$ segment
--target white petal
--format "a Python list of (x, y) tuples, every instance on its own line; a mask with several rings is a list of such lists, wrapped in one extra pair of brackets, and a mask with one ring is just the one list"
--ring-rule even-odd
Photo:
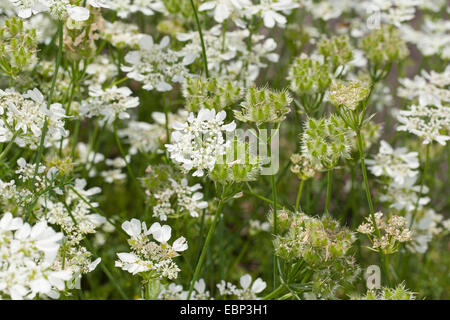
[(240, 282), (241, 286), (244, 290), (249, 288), (252, 280), (251, 276), (249, 274), (245, 274), (247, 275), (243, 275), (240, 279)]
[(188, 249), (188, 246), (185, 238), (183, 237), (181, 237), (174, 241), (174, 242), (172, 246), (175, 251), (179, 252), (184, 251)]
[(261, 278), (257, 278), (254, 282), (252, 286), (252, 287), (251, 291), (257, 294), (258, 293), (262, 292), (266, 287), (267, 286), (266, 282), (264, 282)]
[(75, 6), (71, 8), (69, 8), (67, 9), (68, 15), (69, 13), (70, 18), (76, 21), (86, 21), (89, 17), (90, 13), (88, 9), (81, 7)]

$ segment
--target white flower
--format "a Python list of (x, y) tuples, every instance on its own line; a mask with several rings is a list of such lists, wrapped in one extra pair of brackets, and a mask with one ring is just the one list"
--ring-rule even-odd
[[(206, 201), (202, 201), (204, 195), (196, 190), (201, 189), (201, 184), (196, 184), (189, 187), (187, 179), (183, 178), (180, 183), (170, 178), (171, 185), (169, 188), (155, 192), (152, 194), (157, 203), (153, 207), (153, 216), (158, 218), (163, 221), (167, 220), (167, 217), (172, 215), (176, 212), (181, 214), (188, 213), (193, 218), (199, 217), (200, 210), (205, 208), (209, 205)], [(176, 205), (176, 210), (172, 207), (172, 203)]]
[(450, 107), (427, 105), (411, 105), (408, 110), (401, 110), (398, 115), (397, 119), (402, 124), (396, 129), (400, 131), (406, 131), (414, 134), (423, 139), (423, 144), (428, 144), (435, 141), (442, 145), (446, 145), (447, 141), (450, 140), (449, 132), (450, 128)]
[(252, 278), (250, 274), (246, 274), (240, 277), (240, 282), (241, 288), (237, 287), (231, 283), (226, 282), (222, 280), (222, 282), (216, 285), (219, 291), (222, 296), (236, 296), (240, 300), (253, 300), (258, 299), (257, 294), (261, 293), (265, 289), (267, 285), (261, 278), (257, 278), (252, 284)]
[(281, 27), (284, 27), (287, 21), (285, 16), (278, 12), (287, 12), (300, 6), (291, 0), (281, 0), (277, 1), (271, 0), (260, 0), (260, 4), (256, 5), (252, 7), (247, 10), (247, 15), (251, 15), (258, 14), (262, 16), (264, 24), (267, 28), (273, 28), (276, 24)]
[[(260, 69), (267, 67), (266, 61), (277, 62), (279, 57), (275, 51), (277, 47), (276, 42), (271, 38), (267, 38), (263, 35), (259, 34), (253, 34), (251, 38), (252, 45), (250, 51), (248, 48), (248, 39), (250, 32), (246, 29), (239, 29), (225, 32), (225, 35), (222, 34), (222, 26), (218, 24), (209, 29), (203, 31), (203, 38), (205, 45), (209, 71), (212, 75), (224, 80), (230, 80), (237, 81), (236, 86), (242, 86), (245, 78), (248, 86), (258, 77)], [(200, 58), (202, 54), (201, 43), (198, 32), (191, 31), (187, 33), (177, 33), (177, 39), (187, 43), (181, 50), (187, 60)]]
[(437, 107), (444, 106), (450, 102), (450, 91), (447, 89), (450, 84), (450, 65), (441, 74), (434, 71), (428, 72), (422, 69), (421, 75), (417, 75), (412, 79), (400, 79), (401, 86), (398, 91), (398, 96), (410, 100), (416, 100), (420, 106), (433, 105)]
[[(89, 10), (83, 7), (72, 5), (69, 0), (10, 0), (11, 3), (17, 8), (18, 16), (25, 19), (30, 17), (31, 15), (43, 12), (49, 12), (55, 19), (64, 20), (68, 17), (76, 21), (84, 21), (88, 19), (90, 14)], [(96, 7), (106, 7), (106, 2), (102, 1), (94, 0), (92, 1), (88, 1), (88, 3)]]
[(418, 207), (421, 208), (425, 205), (429, 203), (430, 199), (429, 197), (424, 196), (428, 191), (428, 187), (426, 186), (423, 187), (421, 196), (419, 199), (420, 186), (415, 184), (418, 177), (405, 177), (403, 183), (399, 184), (393, 181), (388, 185), (386, 190), (380, 197), (380, 201), (390, 203), (390, 207), (400, 211), (400, 210), (404, 210), (407, 212), (411, 212), (415, 210), (416, 203), (418, 203)]
[(184, 59), (184, 54), (167, 48), (169, 44), (169, 37), (165, 36), (159, 44), (154, 44), (152, 36), (147, 35), (143, 35), (139, 42), (140, 50), (129, 52), (125, 57), (125, 61), (128, 65), (122, 66), (122, 70), (127, 73), (127, 77), (143, 83), (143, 89), (147, 90), (168, 91), (172, 90), (172, 86), (169, 82), (183, 82), (186, 76), (189, 74), (186, 65), (192, 63), (193, 59)]
[(108, 123), (112, 123), (116, 117), (120, 119), (128, 119), (130, 116), (126, 111), (131, 108), (136, 108), (139, 104), (139, 97), (131, 97), (132, 91), (127, 87), (121, 87), (119, 88), (115, 86), (103, 89), (99, 86), (92, 86), (89, 90), (89, 98), (83, 101), (80, 107), (80, 115), (88, 117), (100, 116)]
[(42, 129), (47, 118), (48, 119), (45, 145), (49, 147), (49, 139), (55, 139), (59, 140), (63, 137), (67, 137), (68, 133), (64, 127), (65, 111), (59, 103), (51, 104), (48, 110), (47, 103), (41, 93), (38, 89), (29, 90), (24, 95), (10, 89), (5, 91), (0, 90), (0, 115), (4, 115), (4, 120), (0, 124), (0, 142), (10, 141), (15, 133), (16, 135), (14, 142), (18, 145), (22, 147), (28, 146), (32, 149), (36, 149), (40, 144)]
[(32, 226), (27, 223), (23, 222), (21, 218), (15, 218), (9, 213), (5, 213), (0, 220), (0, 255), (2, 258), (0, 264), (0, 298), (23, 299), (32, 299), (36, 296), (54, 298), (59, 298), (59, 292), (64, 290), (64, 282), (71, 279), (72, 275), (71, 271), (65, 270), (57, 271), (52, 268), (52, 265), (55, 260), (63, 234), (55, 232), (52, 228), (48, 226), (46, 221), (42, 221)]
[(257, 278), (252, 285), (252, 279), (250, 275), (246, 274), (247, 275), (243, 275), (240, 279), (240, 283), (243, 289), (246, 290), (250, 290), (252, 293), (257, 294), (261, 292), (266, 288), (266, 284), (261, 278)]
[(148, 262), (141, 259), (136, 255), (132, 253), (117, 253), (118, 259), (120, 260), (115, 262), (115, 266), (121, 268), (126, 271), (130, 272), (132, 274), (136, 274), (138, 273), (147, 271), (151, 269), (151, 263)]
[(355, 2), (351, 0), (334, 0), (320, 1), (318, 2), (314, 0), (303, 0), (302, 4), (315, 19), (321, 19), (326, 21), (340, 17), (344, 13), (355, 7)]
[(118, 16), (121, 18), (126, 18), (132, 13), (140, 12), (145, 15), (149, 16), (154, 15), (155, 11), (160, 12), (166, 12), (164, 4), (159, 0), (109, 0), (108, 3), (110, 9), (117, 11)]
[(252, 5), (249, 0), (213, 0), (211, 1), (207, 1), (203, 3), (198, 7), (198, 11), (203, 12), (201, 11), (206, 11), (214, 9), (214, 18), (216, 22), (221, 23), (232, 15), (239, 17), (243, 15), (242, 10)]
[(176, 131), (172, 133), (172, 144), (166, 144), (166, 147), (172, 159), (181, 164), (186, 171), (190, 171), (191, 169), (195, 169), (194, 176), (203, 176), (205, 170), (213, 170), (218, 158), (224, 155), (228, 144), (223, 137), (223, 132), (230, 132), (234, 130), (236, 126), (234, 122), (223, 124), (227, 113), (223, 110), (216, 114), (216, 110), (201, 109), (196, 117), (192, 112), (189, 116), (186, 123), (174, 123), (173, 127)]
[[(131, 237), (129, 241), (132, 252), (128, 253), (117, 253), (119, 260), (116, 261), (115, 266), (134, 274), (145, 272), (150, 276), (154, 278), (162, 278), (175, 279), (180, 271), (173, 259), (179, 255), (178, 252), (184, 251), (188, 248), (185, 237), (181, 237), (174, 241), (173, 246), (167, 243), (171, 236), (171, 227), (166, 225), (161, 226), (159, 223), (155, 223), (147, 230), (145, 223), (135, 219), (123, 223), (122, 227)], [(150, 240), (147, 236), (151, 234), (158, 243)]]
[(416, 177), (418, 173), (419, 161), (417, 152), (410, 152), (408, 153), (406, 148), (399, 148), (393, 149), (386, 141), (382, 140), (380, 143), (380, 147), (379, 152), (374, 159), (368, 159), (367, 162), (370, 171), (376, 176), (387, 176), (399, 184), (403, 184), (406, 178)]
[[(441, 214), (437, 214), (433, 209), (429, 208), (424, 208), (417, 211), (412, 229), (414, 230), (412, 240), (408, 247), (412, 252), (424, 253), (427, 251), (429, 243), (432, 241), (433, 237), (441, 233), (443, 229), (439, 226), (443, 219), (443, 217)], [(406, 216), (407, 225), (410, 225), (413, 213), (414, 212), (409, 212)]]

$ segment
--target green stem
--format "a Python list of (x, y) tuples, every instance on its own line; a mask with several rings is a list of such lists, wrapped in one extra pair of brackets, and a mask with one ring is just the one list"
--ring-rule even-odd
[(198, 278), (204, 261), (206, 256), (207, 249), (211, 240), (220, 215), (224, 204), (225, 193), (228, 188), (224, 188), (223, 192), (216, 211), (213, 221), (208, 231), (208, 233), (202, 248), (201, 254), (196, 266), (193, 277), (191, 281), (188, 295), (186, 300), (189, 300), (191, 296), (194, 285)]
[[(58, 50), (56, 59), (55, 68), (50, 89), (48, 99), (48, 103), (47, 108), (52, 104), (53, 98), (53, 94), (57, 76), (62, 57), (63, 39), (63, 23), (61, 20), (58, 24), (58, 35), (59, 39)], [(44, 124), (43, 130), (42, 131), (40, 143), (37, 155), (35, 161), (35, 168), (31, 186), (32, 189), (34, 189), (34, 185), (35, 178), (37, 174), (43, 151), (45, 138), (47, 132), (48, 126), (48, 118), (46, 117)]]
[(296, 212), (299, 211), (300, 206), (300, 202), (303, 188), (304, 184), (304, 181), (306, 180), (301, 180), (300, 183), (298, 190), (296, 201), (295, 210)]
[(328, 213), (329, 211), (329, 206), (331, 198), (332, 184), (332, 177), (333, 169), (329, 169), (327, 173), (327, 193), (325, 207), (325, 213)]
[(244, 193), (252, 195), (259, 199), (272, 205), (273, 205), (273, 201), (263, 196), (253, 192), (254, 191), (248, 190), (250, 191), (244, 191)]
[(363, 145), (360, 129), (355, 133), (357, 134), (357, 138), (360, 157), (361, 165), (365, 187), (365, 191), (369, 207), (371, 219), (375, 230), (376, 230), (378, 236), (381, 237), (380, 231), (377, 226), (376, 221), (374, 214), (374, 211), (372, 199), (370, 191), (369, 186), (366, 167), (365, 165), (365, 161)]
[(194, 13), (194, 16), (198, 30), (199, 35), (201, 43), (203, 60), (206, 78), (209, 78), (208, 62), (207, 61), (206, 51), (203, 36), (201, 26), (199, 21), (198, 16), (197, 10), (194, 4), (193, 0), (190, 0), (191, 5)]
[[(273, 203), (273, 233), (275, 237), (277, 233), (277, 188), (276, 184), (275, 175), (272, 175), (271, 178), (272, 185)], [(274, 251), (273, 258), (273, 283), (274, 287), (276, 287), (277, 273), (277, 258)]]
[[(384, 266), (384, 270), (386, 282), (387, 286), (389, 287), (391, 286), (390, 275), (389, 277), (390, 273), (388, 255), (384, 255), (383, 258)], [(380, 255), (381, 257), (381, 254)]]

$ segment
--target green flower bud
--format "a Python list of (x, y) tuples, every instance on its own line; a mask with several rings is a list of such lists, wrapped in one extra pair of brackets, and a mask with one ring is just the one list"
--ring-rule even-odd
[(340, 36), (335, 36), (329, 39), (324, 39), (319, 42), (317, 46), (318, 52), (324, 56), (325, 61), (331, 63), (334, 71), (340, 66), (344, 65), (351, 61), (353, 57), (353, 49), (350, 43), (349, 37), (346, 35), (342, 35)]
[(349, 109), (353, 111), (357, 110), (360, 105), (360, 103), (366, 99), (370, 91), (370, 89), (364, 83), (357, 81), (345, 83), (343, 82), (338, 82), (332, 85), (330, 89), (329, 95), (329, 99), (337, 108), (343, 107)]
[(235, 103), (242, 98), (243, 92), (240, 86), (234, 81), (212, 77), (208, 79), (202, 78), (187, 78), (185, 83), (183, 86), (183, 95), (186, 100), (186, 109), (195, 112), (203, 108), (221, 110)]
[(289, 104), (293, 101), (287, 91), (276, 92), (265, 88), (258, 89), (252, 86), (248, 91), (244, 100), (241, 104), (242, 110), (234, 112), (237, 119), (244, 122), (255, 122), (258, 126), (264, 123), (278, 123), (282, 121), (286, 118), (286, 114), (290, 112)]
[(360, 43), (360, 47), (365, 53), (370, 62), (374, 65), (380, 67), (384, 64), (402, 60), (407, 56), (409, 52), (407, 46), (398, 29), (391, 25), (383, 25), (381, 28), (373, 30), (371, 34), (362, 39)]
[(323, 118), (320, 119), (308, 118), (305, 124), (305, 128), (301, 138), (302, 150), (302, 155), (313, 165), (317, 168), (321, 166), (328, 170), (336, 166), (340, 158), (350, 158), (350, 141), (351, 133), (340, 118), (333, 115), (327, 119)]
[(305, 94), (310, 95), (325, 92), (331, 83), (331, 77), (328, 69), (328, 65), (320, 63), (320, 62), (306, 56), (300, 56), (302, 57), (296, 58), (289, 70), (288, 80), (291, 81), (290, 89), (295, 93), (299, 95)]

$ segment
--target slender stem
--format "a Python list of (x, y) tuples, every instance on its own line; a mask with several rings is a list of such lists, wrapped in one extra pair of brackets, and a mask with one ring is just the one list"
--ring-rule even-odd
[(191, 5), (194, 13), (194, 17), (197, 25), (199, 35), (201, 43), (203, 60), (206, 78), (209, 78), (208, 62), (207, 61), (206, 51), (203, 36), (201, 26), (199, 21), (198, 16), (197, 10), (194, 4), (193, 0), (190, 0)]
[(304, 184), (305, 179), (304, 181), (303, 178), (300, 182), (300, 184), (298, 190), (296, 201), (295, 209), (296, 213), (299, 209), (300, 207), (300, 202), (303, 188)]
[[(275, 237), (277, 233), (277, 187), (275, 177), (275, 175), (272, 175), (271, 178), (272, 185), (273, 205), (273, 233)], [(277, 273), (277, 257), (274, 251), (273, 258), (273, 282), (274, 288), (276, 287)]]
[(332, 184), (332, 177), (333, 169), (329, 169), (327, 173), (327, 193), (325, 207), (325, 213), (328, 213), (329, 211), (329, 206), (331, 198)]
[[(369, 206), (370, 214), (373, 226), (376, 232), (378, 237), (381, 238), (381, 233), (377, 226), (375, 217), (374, 212), (373, 204), (370, 191), (365, 163), (363, 144), (360, 130), (357, 130), (357, 138), (359, 151), (360, 155), (361, 167), (363, 175), (366, 195)], [(386, 255), (384, 255), (381, 250), (378, 252), (379, 258), (385, 278), (388, 284), (390, 283), (389, 272), (388, 264), (386, 259)]]
[(191, 281), (188, 295), (186, 300), (189, 300), (191, 296), (194, 285), (198, 278), (204, 261), (206, 256), (207, 249), (211, 240), (220, 215), (224, 204), (225, 193), (228, 188), (224, 188), (223, 192), (220, 200), (212, 223), (208, 231), (208, 233), (202, 248), (201, 254), (197, 263), (192, 280)]
[(372, 223), (379, 237), (381, 236), (380, 231), (377, 226), (375, 218), (373, 204), (368, 182), (366, 166), (365, 165), (365, 161), (363, 145), (361, 134), (360, 130), (357, 130), (357, 138), (360, 157), (361, 165), (365, 187), (365, 190), (368, 203), (371, 217)]
[(419, 205), (420, 199), (422, 197), (425, 180), (428, 173), (429, 165), (429, 161), (430, 155), (429, 157), (430, 149), (430, 144), (426, 144), (426, 156), (425, 161), (424, 170), (422, 174), (421, 182), (418, 196), (416, 201), (415, 206), (411, 220), (409, 227), (410, 228), (413, 226), (417, 213)]
[[(384, 270), (386, 282), (387, 286), (390, 287), (391, 285), (390, 276), (388, 255), (383, 255)], [(380, 253), (380, 257), (382, 256)]]
[(247, 191), (244, 191), (244, 193), (247, 193), (252, 195), (259, 199), (272, 205), (273, 205), (273, 201), (263, 196), (256, 193), (251, 190)]
[[(62, 57), (63, 39), (63, 23), (61, 20), (58, 24), (58, 35), (59, 39), (58, 50), (56, 60), (55, 68), (50, 89), (48, 99), (48, 103), (47, 108), (50, 106), (53, 100), (53, 94), (57, 76)], [(43, 151), (45, 138), (47, 132), (48, 126), (48, 118), (46, 117), (42, 131), (40, 143), (37, 155), (35, 161), (35, 168), (31, 186), (34, 190), (34, 181), (37, 174)]]
[(352, 218), (352, 228), (353, 230), (356, 226), (358, 222), (358, 214), (356, 202), (355, 183), (356, 176), (355, 172), (355, 168), (352, 164), (350, 167), (351, 175), (351, 198)]

